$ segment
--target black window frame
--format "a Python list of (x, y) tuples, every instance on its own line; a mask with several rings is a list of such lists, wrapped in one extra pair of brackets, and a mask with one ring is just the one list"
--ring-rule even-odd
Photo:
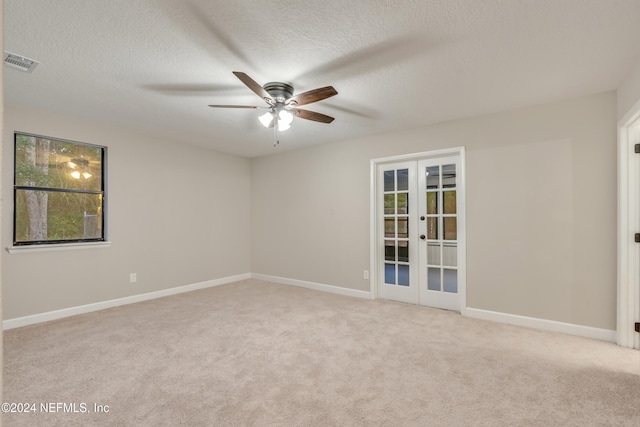
[[(107, 236), (107, 147), (100, 145), (47, 136), (19, 131), (14, 131), (13, 158), (13, 216), (12, 220), (13, 236), (13, 246), (39, 246), (107, 242)], [(20, 190), (44, 191), (53, 192), (60, 192), (80, 194), (90, 194), (101, 195), (101, 222), (100, 224), (101, 236), (93, 238), (42, 240), (17, 241), (17, 192)], [(85, 190), (62, 188), (37, 186), (17, 185), (17, 144), (19, 135), (23, 136), (47, 139), (50, 140), (101, 149), (101, 169), (100, 190)]]

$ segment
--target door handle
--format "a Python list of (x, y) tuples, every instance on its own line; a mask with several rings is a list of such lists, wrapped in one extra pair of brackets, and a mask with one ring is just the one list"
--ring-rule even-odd
[(426, 238), (426, 237), (423, 233), (421, 236), (420, 234), (420, 239), (425, 240)]

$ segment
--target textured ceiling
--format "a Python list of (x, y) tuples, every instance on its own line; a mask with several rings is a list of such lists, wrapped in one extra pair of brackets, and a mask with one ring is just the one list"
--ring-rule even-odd
[[(4, 50), (42, 62), (31, 75), (7, 68), (4, 77), (5, 103), (25, 105), (138, 129), (152, 135), (250, 157), (318, 144), (382, 133), (616, 89), (640, 55), (640, 0), (269, 0), (4, 0)], [(258, 82), (281, 81), (292, 83), (297, 93), (328, 85), (336, 87), (339, 95), (304, 107), (337, 118), (331, 125), (295, 119), (291, 129), (281, 134), (280, 146), (273, 149), (273, 133), (259, 125), (257, 110), (211, 109), (208, 104), (266, 105), (231, 73), (243, 71)]]

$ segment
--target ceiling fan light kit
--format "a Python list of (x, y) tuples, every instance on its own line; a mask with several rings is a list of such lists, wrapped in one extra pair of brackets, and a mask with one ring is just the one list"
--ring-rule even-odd
[(292, 85), (280, 82), (268, 82), (263, 87), (246, 74), (241, 72), (232, 73), (251, 90), (259, 96), (267, 103), (266, 107), (238, 105), (209, 105), (209, 107), (220, 108), (236, 108), (265, 109), (270, 110), (259, 117), (259, 121), (267, 128), (274, 127), (274, 146), (278, 145), (278, 132), (289, 129), (293, 120), (294, 115), (303, 119), (324, 123), (331, 123), (335, 118), (323, 114), (297, 107), (319, 101), (338, 94), (334, 87), (328, 86), (308, 91), (294, 96), (294, 89)]
[(278, 131), (284, 131), (289, 129), (291, 124), (293, 120), (293, 115), (286, 110), (282, 110), (278, 111), (273, 107), (273, 111), (268, 112), (258, 117), (259, 121), (262, 123), (265, 128), (273, 127), (275, 122), (277, 122)]

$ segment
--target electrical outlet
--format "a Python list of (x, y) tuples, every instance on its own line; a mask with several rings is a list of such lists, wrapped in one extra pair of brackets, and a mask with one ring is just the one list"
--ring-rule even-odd
[(130, 283), (133, 283), (137, 281), (137, 277), (136, 273), (131, 273), (130, 276)]
[(363, 279), (365, 280), (369, 279), (369, 272), (368, 270), (364, 270), (363, 273)]

